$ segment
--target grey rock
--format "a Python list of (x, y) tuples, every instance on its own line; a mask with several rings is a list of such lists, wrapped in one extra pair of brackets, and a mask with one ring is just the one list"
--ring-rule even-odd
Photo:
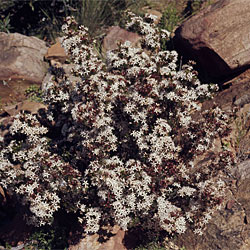
[(47, 69), (48, 65), (44, 60), (44, 56), (48, 49), (45, 42), (35, 37), (28, 37), (18, 33), (12, 33), (8, 34), (0, 31), (0, 80), (17, 79), (26, 81), (30, 81), (34, 83), (41, 84), (42, 81)]

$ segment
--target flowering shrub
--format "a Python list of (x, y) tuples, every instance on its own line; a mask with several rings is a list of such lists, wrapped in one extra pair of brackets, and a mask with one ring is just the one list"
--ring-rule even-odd
[(153, 231), (164, 230), (170, 234), (183, 233), (190, 226), (196, 234), (201, 234), (213, 211), (221, 205), (225, 186), (224, 171), (233, 164), (234, 160), (230, 151), (221, 151), (205, 166), (194, 166), (195, 158), (211, 149), (215, 138), (225, 136), (229, 133), (228, 124), (229, 117), (218, 108), (203, 112), (198, 120), (193, 118), (194, 113), (200, 110), (200, 100), (211, 97), (210, 90), (216, 87), (200, 83), (191, 65), (184, 65), (178, 71), (176, 51), (162, 51), (162, 46), (169, 33), (164, 30), (158, 30), (153, 23), (153, 16), (147, 15), (144, 19), (130, 14), (130, 19), (126, 26), (127, 30), (139, 32), (141, 36), (141, 48), (133, 48), (128, 41), (119, 45), (119, 49), (108, 52), (106, 63), (99, 59), (94, 49), (95, 41), (91, 40), (85, 27), (79, 25), (69, 16), (62, 28), (65, 35), (62, 44), (74, 63), (72, 73), (82, 80), (76, 83), (70, 81), (68, 75), (55, 76), (57, 80), (47, 83), (43, 100), (49, 105), (44, 114), (34, 115), (24, 113), (18, 115), (10, 128), (10, 136), (3, 141), (0, 159), (0, 168), (1, 184), (11, 193), (20, 198), (29, 208), (27, 218), (30, 223), (40, 225), (51, 223), (54, 214), (59, 208), (77, 214), (80, 223), (84, 225), (86, 233), (96, 232), (104, 225), (116, 223), (125, 230), (138, 225)]

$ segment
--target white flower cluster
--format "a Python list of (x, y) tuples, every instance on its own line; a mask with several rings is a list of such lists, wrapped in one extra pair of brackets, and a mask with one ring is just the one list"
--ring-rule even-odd
[(100, 188), (98, 194), (100, 200), (105, 204), (110, 206), (110, 213), (105, 216), (114, 218), (117, 223), (126, 231), (130, 222), (131, 223), (133, 217), (135, 217), (139, 214), (147, 216), (152, 204), (155, 199), (155, 195), (151, 193), (149, 186), (151, 183), (151, 177), (143, 170), (145, 166), (139, 161), (130, 159), (125, 164), (116, 156), (113, 157), (101, 163), (97, 161), (93, 161), (90, 165), (90, 167), (85, 174), (92, 177), (92, 184)]
[(32, 221), (41, 225), (50, 221), (55, 211), (60, 207), (77, 213), (79, 222), (83, 224), (87, 233), (97, 232), (103, 224), (108, 222), (118, 224), (125, 230), (139, 223), (149, 230), (164, 230), (171, 234), (184, 233), (188, 226), (194, 227), (196, 233), (201, 233), (215, 208), (220, 205), (225, 185), (215, 173), (234, 162), (229, 151), (222, 152), (219, 156), (219, 160), (203, 169), (192, 165), (196, 157), (212, 147), (215, 136), (225, 136), (228, 132), (228, 117), (218, 108), (205, 112), (200, 120), (194, 120), (192, 116), (195, 112), (200, 110), (200, 99), (211, 97), (209, 86), (200, 83), (194, 70), (190, 65), (183, 65), (179, 71), (177, 66), (178, 56), (176, 52), (162, 50), (162, 39), (169, 35), (167, 31), (157, 30), (150, 15), (143, 18), (132, 15), (126, 27), (130, 30), (138, 31), (141, 36), (141, 47), (134, 49), (128, 41), (119, 45), (119, 49), (108, 52), (106, 64), (95, 54), (93, 42), (88, 35), (85, 27), (77, 25), (72, 17), (67, 18), (63, 30), (65, 34), (62, 45), (70, 55), (75, 67), (71, 73), (81, 77), (81, 81), (75, 84), (70, 82), (67, 75), (47, 84), (44, 100), (48, 103), (48, 110), (45, 117), (37, 119), (33, 116), (26, 114), (17, 118), (10, 129), (13, 139), (6, 145), (2, 147), (0, 162), (1, 185), (19, 194), (30, 207)]
[(38, 120), (34, 115), (25, 113), (17, 115), (9, 131), (13, 137), (8, 146), (2, 149), (0, 153), (0, 173), (1, 179), (0, 184), (11, 193), (16, 193), (17, 197), (20, 198), (23, 205), (28, 205), (30, 210), (26, 215), (28, 223), (38, 226), (44, 225), (53, 221), (54, 212), (58, 210), (61, 206), (61, 200), (64, 199), (64, 206), (67, 211), (67, 206), (72, 205), (66, 198), (69, 195), (67, 190), (71, 189), (71, 195), (73, 197), (77, 193), (78, 198), (84, 194), (84, 190), (81, 181), (81, 176), (79, 172), (71, 167), (68, 163), (63, 162), (58, 155), (53, 154), (49, 149), (48, 138), (45, 137), (48, 131)]
[(126, 24), (126, 28), (128, 29), (132, 29), (136, 27), (140, 33), (141, 34), (143, 35), (145, 39), (142, 41), (144, 41), (146, 46), (150, 48), (159, 49), (160, 49), (160, 37), (158, 33), (157, 35), (157, 30), (153, 27), (152, 23), (154, 22), (155, 18), (155, 16), (148, 14), (146, 14), (145, 19), (148, 19), (149, 21), (150, 22), (145, 22), (142, 17), (135, 16), (133, 13), (128, 13), (131, 17), (131, 21)]

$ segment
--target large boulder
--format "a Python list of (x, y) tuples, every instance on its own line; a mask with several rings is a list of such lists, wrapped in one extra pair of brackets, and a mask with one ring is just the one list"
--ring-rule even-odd
[(28, 37), (21, 34), (17, 33), (8, 34), (0, 31), (0, 80), (9, 80), (7, 79), (29, 81), (33, 83), (41, 84), (42, 81), (47, 70), (48, 65), (44, 61), (44, 56), (48, 49), (45, 42), (35, 37)]
[(201, 11), (183, 23), (176, 31), (174, 41), (176, 50), (186, 55), (199, 63), (206, 72), (211, 76), (217, 78), (221, 78), (246, 68), (250, 67), (250, 38), (249, 34), (250, 24), (250, 0), (219, 0)]

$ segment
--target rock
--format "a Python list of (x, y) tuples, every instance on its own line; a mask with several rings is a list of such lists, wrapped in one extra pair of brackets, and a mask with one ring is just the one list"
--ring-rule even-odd
[(26, 100), (19, 104), (18, 106), (18, 111), (24, 110), (27, 111), (31, 112), (33, 114), (38, 113), (38, 110), (42, 109), (46, 109), (47, 107), (47, 106), (41, 103), (29, 101), (30, 100)]
[(83, 239), (76, 245), (73, 246), (73, 245), (69, 247), (69, 250), (116, 250), (126, 250), (126, 249), (122, 243), (125, 233), (125, 232), (121, 230), (118, 226), (114, 226), (112, 233), (115, 234), (114, 236), (110, 237), (107, 241), (103, 243), (99, 243), (98, 241), (99, 235), (95, 234), (93, 235), (87, 236)]
[(3, 109), (7, 114), (11, 116), (16, 116), (14, 115), (18, 114), (19, 110), (18, 109), (18, 105), (19, 105), (22, 103), (20, 102), (16, 104), (3, 107)]
[(41, 84), (42, 81), (47, 69), (47, 64), (43, 60), (45, 53), (46, 55), (47, 48), (45, 42), (35, 37), (28, 37), (21, 34), (17, 33), (8, 34), (0, 31), (0, 52), (1, 50), (0, 59), (0, 80), (16, 79), (19, 80), (29, 81), (33, 83)]
[(241, 108), (246, 104), (250, 103), (250, 69), (249, 69), (233, 79), (225, 83), (225, 85), (230, 86), (230, 87), (220, 92), (211, 100), (205, 101), (202, 106), (202, 110), (210, 109), (214, 104), (217, 106), (221, 107), (224, 111), (231, 111), (234, 105), (235, 106)]
[(250, 101), (249, 99), (249, 103), (240, 108), (240, 109), (237, 113), (237, 117), (234, 123), (233, 131), (234, 133), (234, 139), (237, 151), (237, 157), (239, 162), (247, 160), (250, 156)]
[[(237, 183), (237, 187), (238, 185), (239, 187), (243, 185), (244, 183), (244, 182), (248, 181), (249, 178), (250, 180), (250, 160), (247, 160), (239, 164), (237, 168), (235, 168), (233, 174), (236, 175), (237, 179), (238, 179)], [(249, 184), (250, 186), (250, 181)]]
[(250, 44), (249, 40), (250, 18), (250, 0), (220, 0), (204, 9), (183, 23), (176, 31), (174, 39), (175, 47), (179, 52), (183, 53), (199, 63), (206, 72), (211, 76), (216, 78), (223, 77), (246, 68), (250, 66)]
[(243, 161), (245, 162), (240, 163), (236, 170), (236, 172), (238, 175), (238, 183), (237, 181), (238, 190), (235, 196), (237, 200), (242, 207), (243, 207), (245, 214), (244, 218), (245, 230), (243, 230), (242, 234), (243, 242), (245, 242), (246, 246), (247, 247), (243, 247), (240, 249), (250, 249), (250, 198), (250, 193), (247, 191), (250, 190), (250, 160)]
[(134, 45), (135, 47), (139, 45), (140, 37), (138, 34), (131, 32), (128, 31), (117, 26), (113, 26), (111, 27), (110, 27), (103, 41), (103, 51), (106, 52), (110, 50), (113, 50), (118, 48), (118, 45), (116, 45), (120, 42), (124, 43), (126, 41), (130, 41), (133, 47)]
[(60, 41), (60, 40), (58, 37), (56, 44), (52, 45), (48, 50), (45, 56), (45, 59), (48, 60), (53, 60), (62, 63), (64, 63), (68, 57), (66, 53), (65, 52), (64, 48), (62, 48)]
[(227, 202), (226, 209), (230, 210), (234, 207), (236, 203), (235, 200), (230, 200)]
[[(34, 85), (32, 81), (28, 80), (18, 79), (14, 80), (10, 80), (2, 81), (0, 79), (0, 94), (1, 104), (3, 105), (7, 105), (14, 104), (23, 100), (26, 99), (25, 92), (25, 90), (31, 86), (32, 85)], [(40, 86), (41, 83), (35, 85)]]
[(27, 100), (23, 101), (13, 105), (3, 107), (3, 109), (7, 114), (11, 116), (15, 116), (17, 114), (21, 111), (28, 111), (33, 114), (38, 112), (38, 110), (43, 108), (45, 109), (47, 108), (44, 104)]

